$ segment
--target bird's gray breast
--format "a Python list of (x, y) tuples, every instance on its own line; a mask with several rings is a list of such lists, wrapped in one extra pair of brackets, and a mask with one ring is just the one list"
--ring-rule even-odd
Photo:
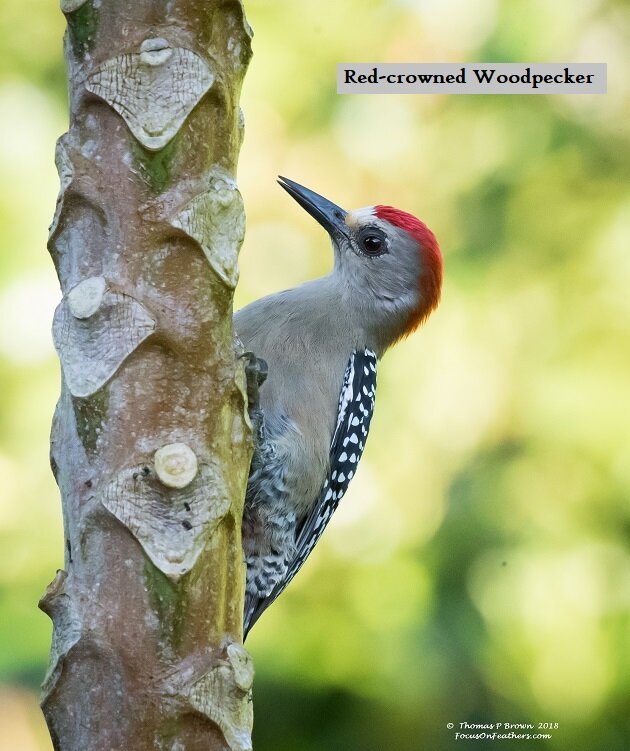
[(236, 332), (247, 350), (266, 360), (269, 374), (260, 391), (260, 404), (264, 415), (266, 434), (274, 449), (274, 461), (283, 473), (288, 497), (300, 518), (317, 498), (328, 472), (331, 441), (336, 424), (339, 395), (346, 367), (354, 348), (352, 340), (346, 334), (351, 328), (330, 314), (330, 305), (317, 297), (318, 288), (313, 285), (304, 290), (305, 285), (298, 290), (292, 290), (257, 301), (238, 312), (234, 319)]

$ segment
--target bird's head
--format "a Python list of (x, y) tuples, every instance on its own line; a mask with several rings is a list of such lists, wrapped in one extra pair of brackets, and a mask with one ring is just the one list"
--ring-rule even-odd
[(342, 293), (347, 293), (366, 316), (373, 316), (376, 325), (388, 331), (389, 344), (413, 332), (429, 315), (439, 302), (442, 282), (442, 255), (437, 241), (432, 231), (413, 215), (390, 206), (378, 205), (347, 211), (314, 192), (281, 176), (278, 182), (302, 207), (329, 232), (335, 253), (335, 274), (342, 283)]

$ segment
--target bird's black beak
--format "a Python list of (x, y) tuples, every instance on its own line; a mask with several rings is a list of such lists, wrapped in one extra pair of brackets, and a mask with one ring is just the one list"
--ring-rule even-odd
[(278, 176), (278, 183), (321, 225), (326, 229), (331, 236), (348, 235), (348, 228), (344, 221), (348, 212), (333, 203), (320, 195), (301, 185), (284, 177)]

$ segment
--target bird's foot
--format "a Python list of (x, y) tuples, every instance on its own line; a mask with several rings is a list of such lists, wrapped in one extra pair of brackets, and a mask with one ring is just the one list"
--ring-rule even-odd
[(247, 391), (249, 416), (256, 433), (258, 433), (262, 426), (262, 411), (260, 407), (260, 396), (259, 391), (266, 379), (268, 374), (268, 368), (267, 363), (264, 359), (256, 357), (253, 352), (247, 351), (239, 356), (245, 360), (246, 389)]

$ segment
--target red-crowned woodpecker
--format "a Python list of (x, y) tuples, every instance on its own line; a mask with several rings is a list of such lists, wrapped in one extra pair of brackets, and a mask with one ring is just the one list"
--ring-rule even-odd
[(374, 406), (377, 361), (393, 343), (413, 332), (439, 303), (442, 279), (442, 256), (434, 234), (418, 218), (392, 207), (378, 205), (347, 212), (318, 194), (284, 177), (278, 182), (330, 235), (334, 252), (334, 267), (331, 274), (259, 300), (235, 313), (235, 330), (246, 349), (268, 366), (268, 375), (251, 410), (255, 431), (255, 447), (247, 489), (243, 523), (243, 540), (247, 569), (244, 621), (245, 635), (295, 575), (316, 544), (351, 481), (364, 448)]

